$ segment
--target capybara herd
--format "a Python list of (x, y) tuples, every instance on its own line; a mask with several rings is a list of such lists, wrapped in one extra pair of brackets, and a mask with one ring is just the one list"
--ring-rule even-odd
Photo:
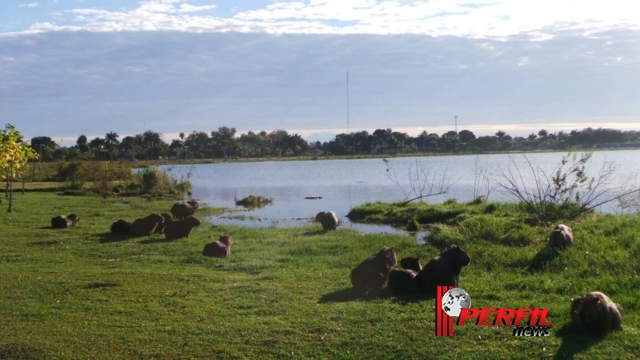
[(397, 258), (394, 248), (385, 247), (358, 265), (351, 273), (351, 282), (355, 291), (366, 292), (372, 290), (379, 290), (386, 284), (389, 289), (396, 292), (418, 291), (429, 294), (434, 294), (436, 285), (449, 285), (457, 288), (462, 267), (469, 264), (470, 258), (466, 252), (460, 246), (455, 245), (429, 261), (423, 268), (418, 257), (413, 256), (403, 258), (400, 262), (403, 269), (395, 269)]
[[(419, 257), (413, 256), (404, 257), (400, 261), (401, 269), (394, 268), (398, 261), (394, 247), (385, 247), (360, 263), (350, 272), (350, 278), (353, 289), (362, 294), (381, 289), (386, 286), (394, 293), (418, 292), (433, 295), (437, 285), (458, 287), (462, 268), (470, 263), (471, 259), (464, 249), (455, 244), (430, 260), (422, 268)], [(193, 200), (183, 203), (177, 203), (172, 206), (171, 213), (153, 214), (130, 222), (120, 219), (111, 224), (111, 234), (123, 236), (150, 236), (156, 234), (164, 234), (167, 240), (174, 240), (182, 238), (188, 238), (193, 228), (200, 225), (200, 221), (193, 216), (199, 205), (197, 201)], [(605, 294), (597, 291), (571, 299), (570, 318), (577, 331), (594, 332), (607, 332), (621, 329), (622, 319), (622, 309)], [(571, 228), (563, 224), (557, 224), (547, 239), (549, 247), (556, 250), (563, 250), (574, 244), (574, 236)], [(205, 245), (201, 255), (208, 257), (227, 257), (231, 254), (232, 238), (227, 235), (221, 235), (218, 240)], [(315, 219), (322, 224), (323, 231), (336, 230), (339, 221), (334, 211), (324, 211), (317, 214)], [(51, 219), (51, 228), (66, 228), (75, 226), (81, 218), (75, 214), (57, 216)], [(114, 189), (114, 194), (120, 193), (122, 188)]]

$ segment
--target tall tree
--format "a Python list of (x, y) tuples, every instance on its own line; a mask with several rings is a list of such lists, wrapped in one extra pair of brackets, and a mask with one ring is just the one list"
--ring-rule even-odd
[(4, 130), (0, 131), (0, 173), (7, 183), (7, 192), (9, 196), (9, 201), (8, 212), (12, 212), (12, 201), (13, 185), (14, 179), (21, 174), (20, 169), (27, 164), (29, 159), (36, 159), (38, 156), (31, 146), (21, 141), (21, 134), (12, 124), (6, 124)]
[(105, 135), (105, 145), (108, 149), (111, 160), (113, 161), (114, 150), (117, 154), (117, 146), (119, 143), (118, 139), (119, 135), (114, 132), (110, 132)]

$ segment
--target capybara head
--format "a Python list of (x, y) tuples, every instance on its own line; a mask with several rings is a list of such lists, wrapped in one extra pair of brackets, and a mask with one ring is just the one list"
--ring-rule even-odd
[(403, 269), (412, 270), (419, 272), (422, 268), (419, 258), (415, 256), (411, 256), (409, 257), (405, 257), (400, 260), (400, 264)]
[(391, 267), (394, 267), (397, 263), (397, 258), (394, 247), (388, 247), (384, 246), (376, 255), (376, 258), (384, 259), (386, 264)]
[(186, 223), (184, 224), (188, 224), (192, 226), (197, 226), (201, 225), (201, 222), (196, 218), (192, 216), (190, 216), (183, 220)]
[(218, 241), (221, 243), (225, 244), (226, 246), (230, 246), (232, 245), (233, 241), (232, 237), (225, 235), (221, 235)]
[(558, 224), (554, 229), (550, 235), (548, 240), (549, 246), (555, 249), (563, 249), (573, 244), (574, 240), (573, 234), (571, 228), (562, 224)]
[(446, 258), (450, 260), (454, 264), (457, 266), (467, 266), (470, 262), (470, 258), (464, 249), (454, 244), (440, 255), (442, 258)]

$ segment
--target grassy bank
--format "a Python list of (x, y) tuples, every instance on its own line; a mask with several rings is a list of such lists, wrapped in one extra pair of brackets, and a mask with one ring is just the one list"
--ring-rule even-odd
[[(377, 358), (386, 359), (596, 358), (635, 359), (640, 353), (638, 303), (640, 296), (640, 216), (588, 216), (573, 224), (577, 244), (561, 254), (545, 251), (546, 229), (526, 226), (522, 232), (529, 241), (518, 243), (491, 241), (490, 232), (459, 236), (473, 261), (463, 270), (460, 287), (470, 293), (473, 307), (548, 307), (553, 326), (549, 337), (532, 338), (512, 337), (512, 327), (456, 327), (454, 338), (434, 337), (434, 301), (416, 295), (394, 296), (383, 293), (366, 298), (354, 298), (348, 293), (350, 269), (384, 246), (395, 246), (399, 257), (417, 255), (424, 261), (439, 253), (437, 245), (418, 246), (411, 236), (362, 235), (346, 230), (324, 233), (319, 225), (288, 229), (258, 229), (218, 226), (205, 222), (188, 238), (166, 243), (162, 237), (119, 239), (108, 236), (110, 222), (121, 218), (129, 220), (155, 212), (167, 211), (173, 201), (150, 201), (138, 198), (106, 199), (94, 196), (65, 197), (49, 193), (30, 193), (16, 196), (13, 213), (0, 212), (0, 358), (30, 359), (199, 358)], [(615, 332), (603, 338), (575, 335), (568, 324), (570, 297), (596, 290), (604, 291), (625, 309), (622, 332)], [(235, 240), (229, 259), (202, 258), (202, 246), (217, 239), (220, 234), (230, 234)], [(82, 217), (76, 228), (52, 230), (49, 223), (51, 216), (73, 212)], [(208, 208), (195, 213), (201, 219), (216, 210)], [(498, 209), (493, 212), (497, 219), (509, 216)], [(463, 221), (445, 225), (456, 230)]]

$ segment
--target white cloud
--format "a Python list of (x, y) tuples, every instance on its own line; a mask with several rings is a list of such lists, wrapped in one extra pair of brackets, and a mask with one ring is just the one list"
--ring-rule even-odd
[(32, 3), (26, 4), (20, 4), (19, 7), (23, 7), (32, 8), (38, 7), (40, 5), (36, 2)]
[[(215, 9), (216, 5), (192, 5), (180, 0), (152, 0), (139, 3), (138, 7), (131, 10), (111, 11), (96, 9), (75, 9), (70, 12), (79, 16), (75, 19), (81, 23), (80, 28), (94, 32), (170, 30), (190, 32), (261, 32), (275, 34), (414, 34), (436, 36), (449, 35), (474, 38), (503, 38), (527, 33), (530, 40), (542, 41), (551, 39), (558, 30), (582, 31), (585, 36), (610, 29), (640, 29), (640, 15), (627, 0), (594, 1), (581, 1), (578, 6), (574, 0), (441, 0), (403, 2), (388, 0), (317, 0), (286, 2), (275, 2), (260, 9), (237, 12), (231, 17), (221, 17), (199, 13), (205, 11)], [(52, 31), (60, 28), (35, 23), (28, 32)]]

